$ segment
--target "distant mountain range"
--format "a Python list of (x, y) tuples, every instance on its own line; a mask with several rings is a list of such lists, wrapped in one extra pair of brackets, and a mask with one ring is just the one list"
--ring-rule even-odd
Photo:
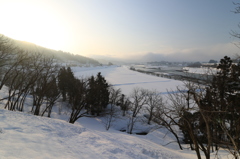
[(40, 46), (37, 45), (33, 43), (17, 40), (7, 37), (8, 38), (20, 49), (21, 49), (30, 53), (40, 53), (46, 56), (52, 57), (60, 62), (65, 63), (69, 63), (87, 65), (85, 64), (94, 65), (100, 65), (100, 63), (96, 60), (84, 56), (68, 53), (70, 52), (66, 52), (59, 50), (60, 51), (50, 49)]

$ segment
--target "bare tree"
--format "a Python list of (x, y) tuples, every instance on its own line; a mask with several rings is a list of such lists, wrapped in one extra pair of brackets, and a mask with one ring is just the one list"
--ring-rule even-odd
[(127, 132), (130, 134), (132, 134), (133, 128), (134, 128), (134, 124), (137, 122), (138, 118), (137, 114), (138, 115), (139, 114), (143, 107), (146, 103), (147, 99), (146, 98), (147, 90), (138, 88), (135, 88), (130, 96), (130, 100), (131, 102), (130, 107), (131, 113), (129, 115), (129, 119), (127, 128)]
[(9, 65), (9, 61), (11, 61), (13, 56), (17, 55), (16, 54), (17, 47), (13, 44), (15, 43), (7, 37), (3, 35), (0, 35), (0, 68), (1, 68), (5, 66)]
[(52, 109), (57, 100), (60, 96), (60, 91), (58, 89), (56, 81), (56, 78), (53, 76), (50, 82), (47, 83), (47, 87), (49, 88), (47, 91), (45, 97), (46, 95), (46, 106), (42, 114), (42, 117), (46, 111), (47, 113), (48, 111), (48, 115), (46, 116), (50, 117), (51, 115)]
[(112, 124), (116, 119), (118, 115), (117, 108), (116, 109), (117, 104), (120, 100), (121, 96), (121, 90), (119, 89), (115, 89), (112, 87), (107, 88), (109, 89), (110, 94), (109, 99), (109, 103), (108, 107), (105, 111), (105, 113), (104, 117), (103, 122), (105, 126), (106, 130), (110, 130), (109, 129), (112, 125)]
[[(240, 39), (240, 33), (238, 31), (234, 30), (233, 29), (230, 33), (230, 35), (238, 39)], [(236, 6), (234, 11), (232, 11), (236, 14), (239, 14), (240, 12), (240, 3), (232, 3)], [(239, 44), (240, 45), (239, 41), (238, 43), (235, 43), (235, 45), (239, 48), (240, 48)], [(239, 29), (240, 28), (240, 24), (238, 24)]]
[(16, 58), (14, 65), (12, 65), (10, 69), (7, 70), (3, 76), (1, 87), (4, 85), (8, 86), (8, 100), (5, 106), (5, 108), (9, 108), (7, 109), (12, 110), (18, 109), (16, 110), (22, 111), (23, 109), (23, 104), (26, 97), (29, 92), (30, 86), (35, 83), (36, 78), (35, 77), (33, 81), (29, 80), (35, 76), (32, 76), (34, 71), (31, 69), (31, 65), (29, 61), (31, 57), (27, 54), (21, 54), (21, 51)]
[(122, 116), (125, 116), (127, 111), (130, 109), (130, 105), (131, 103), (128, 97), (127, 97), (123, 94), (122, 94), (118, 103), (116, 104), (119, 105), (122, 111)]
[[(11, 71), (15, 69), (19, 66), (25, 61), (26, 61), (28, 57), (27, 53), (26, 53), (21, 50), (14, 50), (18, 53), (11, 55), (11, 59), (5, 59), (4, 63), (7, 62), (7, 64), (3, 64), (1, 68), (1, 80), (0, 89), (2, 89), (2, 88), (11, 77), (12, 79), (12, 76), (8, 74), (10, 74), (13, 72)], [(8, 58), (7, 56), (6, 58)]]
[(69, 90), (71, 95), (68, 97), (70, 98), (69, 102), (71, 109), (71, 113), (69, 121), (69, 123), (75, 124), (73, 123), (78, 120), (80, 118), (84, 116), (86, 116), (87, 112), (85, 109), (87, 105), (86, 93), (87, 91), (87, 80), (83, 79), (75, 79), (73, 85), (75, 86), (70, 90)]
[(168, 104), (161, 109), (156, 112), (156, 119), (157, 123), (166, 128), (174, 135), (179, 145), (180, 149), (183, 149), (179, 135), (181, 130), (185, 139), (185, 143), (190, 144), (191, 149), (195, 151), (199, 159), (201, 158), (201, 151), (204, 153), (206, 158), (210, 159), (211, 147), (213, 145), (212, 132), (212, 124), (210, 121), (211, 114), (207, 113), (206, 107), (204, 107), (203, 102), (203, 98), (205, 97), (206, 93), (203, 86), (199, 84), (191, 82), (186, 82), (184, 86), (180, 88), (179, 86), (176, 91), (172, 91), (168, 93)]
[(175, 129), (178, 125), (178, 117), (172, 114), (172, 109), (168, 109), (168, 107), (167, 106), (163, 104), (162, 107), (158, 107), (158, 108), (154, 113), (154, 122), (158, 124), (160, 127), (161, 128), (165, 128), (170, 132), (171, 132), (176, 139), (179, 147), (182, 151), (183, 149), (183, 147), (182, 147), (180, 138), (178, 134), (179, 134), (179, 131)]
[(150, 124), (151, 120), (152, 122), (154, 111), (155, 113), (156, 109), (161, 108), (163, 104), (163, 99), (160, 93), (155, 90), (151, 91), (147, 91), (146, 96), (147, 100), (146, 102), (146, 106), (145, 108), (148, 113), (149, 117), (148, 115), (148, 122), (146, 123)]
[(32, 88), (31, 92), (33, 96), (33, 102), (32, 111), (34, 114), (35, 115), (39, 115), (40, 113), (41, 108), (42, 104), (44, 101), (47, 93), (49, 89), (51, 89), (50, 85), (47, 84), (51, 81), (51, 80), (57, 76), (57, 74), (59, 67), (54, 61), (53, 58), (49, 58), (44, 57), (40, 58), (39, 58), (34, 65), (37, 65), (34, 67), (38, 69), (37, 71), (36, 69), (38, 78), (35, 83), (35, 84)]
[(118, 117), (118, 110), (116, 106), (116, 105), (109, 104), (107, 109), (105, 110), (103, 119), (102, 121), (107, 131), (108, 129), (109, 131), (109, 129), (117, 119)]

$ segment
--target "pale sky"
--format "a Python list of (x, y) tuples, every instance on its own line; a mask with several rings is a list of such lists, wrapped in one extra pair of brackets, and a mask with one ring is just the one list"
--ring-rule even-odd
[(15, 39), (31, 42), (49, 48), (87, 56), (99, 55), (97, 56), (116, 58), (128, 58), (137, 59), (141, 57), (152, 59), (157, 61), (162, 59), (171, 60), (191, 60), (195, 61), (208, 60), (214, 58), (217, 60), (225, 55), (232, 56), (240, 51), (232, 42), (239, 40), (233, 38), (230, 34), (231, 30), (240, 31), (237, 26), (240, 21), (240, 14), (233, 13), (235, 7), (231, 0), (130, 0), (0, 0), (0, 33)]

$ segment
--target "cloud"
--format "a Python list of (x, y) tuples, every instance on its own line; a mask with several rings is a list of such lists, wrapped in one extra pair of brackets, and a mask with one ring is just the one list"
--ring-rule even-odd
[(202, 48), (196, 48), (176, 49), (172, 49), (168, 52), (167, 50), (156, 52), (150, 52), (146, 53), (138, 59), (146, 62), (147, 61), (208, 61), (211, 59), (217, 60), (218, 61), (222, 58), (227, 55), (227, 56), (234, 57), (234, 55), (239, 54), (240, 54), (240, 49), (236, 47), (233, 43), (228, 43), (224, 44), (220, 44), (211, 46), (207, 46)]
[(224, 44), (219, 44), (201, 47), (187, 48), (181, 49), (168, 46), (161, 46), (159, 50), (159, 48), (154, 48), (155, 51), (143, 52), (137, 52), (133, 51), (125, 53), (120, 52), (112, 54), (96, 54), (88, 55), (92, 58), (97, 59), (102, 59), (110, 61), (114, 61), (135, 62), (139, 62), (160, 61), (164, 61), (195, 62), (207, 62), (212, 59), (218, 61), (227, 55), (228, 56), (233, 57), (237, 54), (239, 54), (240, 56), (240, 49), (237, 47), (232, 43), (222, 43)]

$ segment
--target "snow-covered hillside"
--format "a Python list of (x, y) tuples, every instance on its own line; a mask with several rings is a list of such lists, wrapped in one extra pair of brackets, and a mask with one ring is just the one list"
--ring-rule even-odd
[(19, 112), (13, 112), (1, 109), (0, 112), (1, 127), (0, 140), (1, 146), (0, 153), (1, 159), (8, 158), (37, 159), (37, 158), (46, 159), (60, 158), (63, 159), (97, 159), (116, 159), (120, 158), (123, 159), (132, 158), (136, 159), (159, 158), (171, 159), (172, 158), (187, 158), (188, 156), (180, 153), (180, 152), (168, 149), (149, 140), (133, 135), (129, 135), (125, 133), (114, 130), (109, 131), (105, 131), (101, 123), (94, 119), (86, 118), (79, 122), (73, 125), (61, 120), (45, 118), (46, 117), (39, 117)]
[[(82, 117), (74, 124), (70, 124), (67, 122), (69, 113), (62, 106), (59, 102), (53, 109), (52, 118), (41, 117), (31, 115), (27, 109), (22, 112), (13, 112), (3, 109), (2, 104), (0, 111), (0, 141), (1, 145), (0, 152), (0, 158), (7, 159), (31, 159), (35, 158), (44, 159), (122, 159), (146, 159), (150, 158), (159, 159), (170, 159), (174, 158), (178, 159), (182, 158), (187, 159), (187, 158), (191, 159), (196, 158), (195, 152), (187, 149), (183, 150), (179, 150), (176, 142), (169, 143), (174, 140), (166, 130), (162, 129), (158, 129), (145, 135), (128, 134), (119, 130), (125, 123), (124, 119), (117, 120), (111, 128), (106, 132), (103, 121), (103, 117), (92, 118)], [(129, 70), (127, 67), (122, 67), (110, 66), (112, 67), (80, 68), (72, 68), (77, 77), (87, 77), (91, 75), (96, 75), (98, 71), (114, 86), (122, 89), (123, 93), (128, 94), (131, 92), (134, 87), (141, 87), (149, 89), (155, 89), (162, 92), (173, 89), (177, 86), (182, 84), (182, 82), (174, 80), (161, 78), (140, 73)], [(220, 151), (222, 158), (227, 158), (226, 153)], [(4, 98), (4, 88), (0, 94)]]

